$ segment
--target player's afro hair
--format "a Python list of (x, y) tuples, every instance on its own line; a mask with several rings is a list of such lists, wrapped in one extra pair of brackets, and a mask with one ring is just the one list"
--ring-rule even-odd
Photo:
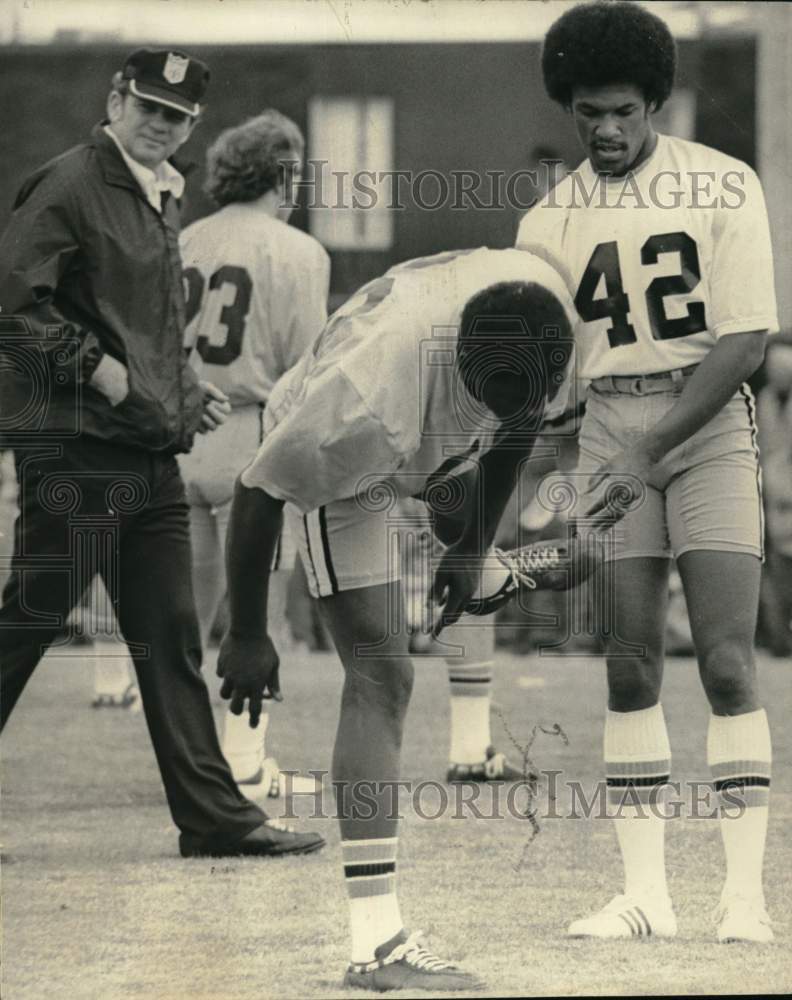
[(221, 133), (207, 152), (207, 177), (204, 187), (207, 193), (221, 206), (236, 202), (250, 202), (292, 178), (302, 158), (304, 147), (303, 135), (295, 123), (275, 110), (267, 111)]
[(542, 55), (542, 67), (546, 91), (552, 99), (567, 108), (571, 107), (573, 90), (578, 86), (595, 87), (611, 84), (633, 84), (642, 91), (647, 102), (659, 109), (667, 99), (673, 86), (676, 64), (676, 47), (671, 33), (663, 20), (631, 0), (598, 0), (571, 8), (553, 24), (546, 35)]
[(468, 300), (462, 312), (457, 350), (457, 364), (463, 383), (475, 399), (481, 399), (482, 388), (489, 376), (499, 371), (518, 373), (525, 377), (528, 395), (542, 401), (554, 398), (572, 352), (572, 331), (563, 305), (551, 291), (536, 282), (509, 281), (497, 283), (482, 290)]

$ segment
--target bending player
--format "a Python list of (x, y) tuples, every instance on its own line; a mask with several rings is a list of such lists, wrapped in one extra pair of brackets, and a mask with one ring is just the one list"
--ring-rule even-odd
[[(440, 626), (453, 623), (471, 603), (483, 559), (549, 401), (556, 396), (568, 362), (574, 309), (564, 282), (553, 268), (529, 253), (483, 248), (406, 262), (364, 287), (332, 317), (317, 343), (273, 389), (265, 416), (265, 437), (258, 454), (237, 483), (231, 519), (228, 559), (231, 622), (217, 668), (233, 713), (247, 711), (255, 724), (266, 697), (279, 697), (279, 659), (268, 632), (268, 567), (276, 545), (283, 507), (297, 537), (309, 578), (346, 673), (333, 764), (352, 931), (352, 954), (345, 985), (380, 990), (400, 988), (454, 990), (480, 987), (476, 977), (431, 954), (404, 930), (394, 886), (398, 825), (393, 813), (391, 782), (399, 778), (402, 733), (413, 680), (397, 565), (393, 564), (388, 512), (400, 498), (420, 496), (435, 512), (435, 528), (449, 544), (435, 575), (434, 591), (446, 598)], [(453, 486), (441, 474), (450, 454), (476, 460), (475, 488), (460, 500), (467, 514), (454, 530)], [(517, 569), (531, 570), (531, 552), (503, 558)], [(503, 566), (496, 589), (503, 595), (513, 584)], [(528, 574), (529, 585), (544, 584), (541, 573)]]
[[(580, 323), (576, 344), (578, 375), (592, 380), (580, 439), (582, 472), (592, 475), (581, 513), (591, 520), (625, 514), (615, 527), (608, 585), (615, 602), (600, 627), (607, 659), (609, 699), (604, 738), (605, 767), (625, 874), (625, 890), (599, 912), (570, 926), (570, 935), (609, 938), (674, 935), (677, 927), (666, 884), (663, 816), (647, 808), (670, 774), (670, 749), (660, 697), (670, 557), (675, 555), (684, 588), (702, 681), (711, 709), (706, 748), (720, 802), (726, 869), (718, 931), (719, 941), (770, 941), (772, 936), (763, 896), (762, 865), (767, 825), (771, 748), (767, 719), (759, 699), (753, 653), (762, 558), (762, 520), (752, 395), (745, 382), (762, 361), (767, 332), (777, 328), (768, 222), (760, 183), (749, 166), (710, 148), (654, 132), (651, 116), (671, 93), (675, 68), (675, 45), (664, 21), (635, 3), (594, 3), (572, 7), (549, 29), (543, 50), (543, 71), (547, 93), (570, 113), (587, 159), (522, 220), (517, 245), (563, 260), (571, 271)], [(621, 483), (622, 510), (611, 511), (603, 490)], [(737, 789), (745, 808), (732, 806)]]
[[(254, 458), (261, 440), (261, 417), (273, 385), (315, 339), (325, 323), (330, 269), (328, 256), (316, 239), (288, 225), (304, 150), (304, 139), (296, 124), (275, 110), (269, 110), (222, 133), (208, 150), (206, 190), (220, 207), (217, 212), (186, 227), (181, 238), (187, 298), (186, 342), (194, 367), (228, 396), (233, 410), (216, 433), (197, 440), (191, 452), (179, 459), (190, 509), (194, 589), (204, 648), (226, 589), (224, 551), (234, 483), (241, 470)], [(272, 796), (280, 793), (279, 768), (265, 750), (266, 712), (255, 730), (243, 718), (226, 712), (222, 748), (238, 784), (264, 786)], [(286, 593), (295, 547), (281, 543), (277, 555), (278, 570), (270, 580), (270, 606), (274, 622), (285, 623)]]

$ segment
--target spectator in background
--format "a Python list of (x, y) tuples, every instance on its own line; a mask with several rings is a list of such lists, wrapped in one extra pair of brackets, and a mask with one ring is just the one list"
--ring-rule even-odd
[[(194, 369), (228, 395), (232, 408), (229, 418), (215, 434), (197, 440), (191, 452), (180, 459), (190, 511), (194, 590), (204, 646), (226, 590), (224, 551), (236, 476), (254, 459), (262, 438), (261, 420), (272, 386), (311, 345), (326, 323), (330, 270), (329, 256), (317, 240), (288, 224), (304, 152), (304, 139), (297, 124), (273, 109), (268, 111), (223, 132), (208, 150), (206, 190), (219, 206), (219, 211), (188, 226), (181, 239), (187, 294), (186, 342)], [(264, 784), (272, 797), (280, 793), (279, 769), (274, 759), (266, 755), (265, 736), (270, 714), (264, 711), (255, 730), (248, 725), (246, 718), (225, 711), (223, 750), (237, 781), (245, 785)], [(282, 537), (277, 571), (270, 576), (270, 607), (279, 647), (288, 649), (286, 615), (287, 593), (296, 550)]]

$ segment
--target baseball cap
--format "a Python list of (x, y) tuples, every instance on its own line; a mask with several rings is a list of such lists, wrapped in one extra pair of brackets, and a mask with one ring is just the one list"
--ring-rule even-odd
[(202, 62), (176, 50), (139, 49), (127, 57), (121, 77), (129, 81), (130, 91), (136, 96), (175, 108), (194, 117), (200, 113), (200, 103), (206, 90), (210, 76), (208, 67)]

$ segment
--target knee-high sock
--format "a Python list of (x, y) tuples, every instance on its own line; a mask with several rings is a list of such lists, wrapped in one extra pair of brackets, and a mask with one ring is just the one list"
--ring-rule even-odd
[(768, 818), (769, 791), (771, 772), (771, 739), (765, 710), (761, 709), (736, 716), (710, 716), (707, 743), (708, 759), (719, 800), (720, 825), (726, 857), (726, 879), (723, 896), (736, 895), (763, 901), (762, 870)]
[(608, 711), (605, 725), (604, 752), (609, 810), (613, 816), (624, 867), (625, 893), (629, 895), (663, 897), (667, 895), (664, 849), (665, 821), (662, 815), (661, 786), (667, 782), (670, 774), (671, 754), (662, 707), (658, 704), (648, 709), (623, 713)]
[(491, 745), (490, 710), (492, 677), (494, 666), (494, 625), (484, 619), (463, 615), (459, 623), (443, 632), (441, 638), (444, 643), (460, 646), (463, 651), (461, 656), (450, 656), (446, 658), (450, 688), (450, 740), (449, 759), (452, 763), (471, 764), (484, 762), (487, 748)]
[(341, 844), (346, 887), (349, 900), (352, 943), (352, 962), (365, 963), (373, 961), (375, 949), (395, 936), (403, 928), (395, 886), (395, 869), (398, 837), (374, 839), (343, 840)]

